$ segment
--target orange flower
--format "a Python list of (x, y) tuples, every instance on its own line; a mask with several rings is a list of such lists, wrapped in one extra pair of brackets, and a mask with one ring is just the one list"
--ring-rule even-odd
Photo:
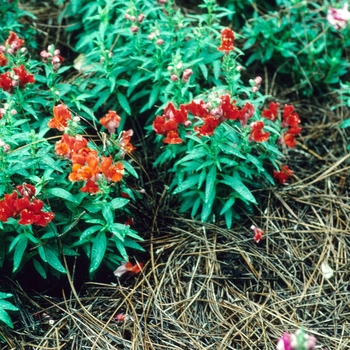
[(54, 118), (53, 118), (48, 122), (48, 126), (51, 128), (55, 128), (59, 130), (60, 131), (64, 131), (67, 126), (67, 121), (72, 119), (72, 118), (71, 114), (66, 105), (62, 104), (56, 105), (53, 109)]
[(97, 185), (94, 181), (90, 180), (87, 180), (86, 185), (79, 190), (82, 192), (92, 193), (94, 194), (100, 191), (99, 187)]
[(100, 119), (100, 122), (110, 133), (111, 134), (115, 133), (115, 129), (118, 128), (120, 121), (121, 118), (120, 118), (115, 111), (109, 111), (107, 115), (106, 113), (106, 116)]
[(0, 52), (0, 66), (6, 66), (8, 63), (8, 61), (6, 57)]
[(68, 177), (70, 181), (75, 182), (73, 181), (90, 180), (88, 179), (94, 180), (99, 171), (98, 165), (99, 163), (99, 159), (95, 153), (91, 152), (86, 156), (86, 165), (82, 166), (81, 164), (73, 164), (72, 171), (72, 172)]
[[(74, 152), (78, 152), (82, 149), (86, 148), (88, 142), (85, 138), (80, 135), (78, 135), (74, 137), (69, 136), (68, 134), (64, 134), (61, 139), (60, 141), (56, 142), (55, 147), (55, 152), (57, 155), (66, 156), (67, 158), (71, 158)], [(90, 152), (91, 150), (87, 148)]]
[(127, 131), (122, 131), (122, 134), (119, 142), (124, 154), (125, 152), (129, 153), (135, 150), (136, 149), (130, 142), (130, 140), (133, 134), (133, 130), (131, 129)]
[(226, 28), (221, 31), (221, 38), (222, 42), (220, 48), (219, 46), (218, 50), (222, 51), (226, 54), (234, 49), (234, 35), (233, 31), (229, 28)]
[(5, 72), (7, 73), (0, 74), (0, 87), (5, 91), (7, 91), (11, 93), (13, 89), (12, 80), (9, 72)]
[(99, 169), (105, 176), (108, 182), (109, 181), (118, 182), (121, 180), (124, 173), (124, 168), (123, 163), (119, 162), (112, 166), (112, 157), (102, 157), (102, 162), (99, 168)]
[(172, 144), (179, 144), (183, 143), (183, 141), (179, 136), (178, 132), (174, 130), (170, 130), (167, 134), (165, 139), (163, 139), (164, 144), (165, 143)]

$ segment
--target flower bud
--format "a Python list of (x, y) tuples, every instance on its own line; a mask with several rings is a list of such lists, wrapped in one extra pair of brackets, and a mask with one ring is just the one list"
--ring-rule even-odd
[(238, 65), (235, 69), (237, 70), (235, 71), (241, 72), (243, 70), (243, 66)]
[(258, 76), (254, 78), (254, 82), (256, 86), (260, 86), (262, 82), (262, 78), (259, 76)]
[(186, 69), (183, 71), (182, 80), (184, 83), (188, 82), (188, 81), (190, 77), (193, 73), (192, 69)]
[(257, 86), (253, 86), (251, 89), (252, 92), (254, 93), (258, 92), (259, 88)]
[(132, 25), (134, 26), (131, 26), (130, 30), (131, 28), (132, 33), (136, 34), (139, 30), (139, 27)]
[(135, 22), (136, 21), (136, 17), (135, 16), (131, 16), (130, 19), (130, 21)]
[(145, 17), (145, 15), (144, 14), (140, 14), (138, 17), (138, 22), (141, 23), (142, 23)]
[(58, 49), (54, 50), (54, 55), (57, 56), (55, 55), (60, 55), (60, 51), (61, 50)]
[(178, 76), (174, 74), (172, 74), (170, 78), (173, 82), (178, 81)]
[(131, 16), (130, 15), (126, 13), (124, 16), (125, 19), (130, 20)]
[(158, 39), (156, 43), (158, 44), (156, 45), (163, 45), (164, 44), (164, 40), (162, 39)]
[(7, 51), (7, 53), (12, 55), (13, 53), (14, 55), (15, 50), (11, 48), (7, 49), (6, 53)]
[(167, 69), (170, 73), (174, 68), (172, 66), (168, 66)]
[(150, 40), (156, 39), (155, 38), (156, 36), (154, 32), (151, 32), (148, 36), (147, 38)]
[(20, 50), (20, 52), (24, 54), (25, 53), (28, 51), (26, 47), (22, 47)]
[(182, 69), (183, 65), (182, 62), (179, 62), (176, 66), (177, 69)]
[(4, 45), (0, 45), (0, 52), (3, 53), (7, 50), (6, 49)]
[(16, 115), (17, 113), (18, 112), (14, 109), (13, 109), (10, 111), (11, 115)]

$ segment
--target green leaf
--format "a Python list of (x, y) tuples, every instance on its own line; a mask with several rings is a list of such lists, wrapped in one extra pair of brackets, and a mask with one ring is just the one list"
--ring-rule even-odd
[(208, 199), (204, 204), (202, 210), (201, 217), (201, 221), (205, 223), (212, 212), (213, 204), (215, 199), (216, 193), (216, 188), (214, 187), (210, 194)]
[(241, 152), (237, 150), (235, 145), (231, 144), (219, 144), (220, 149), (226, 154), (231, 154), (243, 159), (247, 159), (246, 158)]
[(222, 209), (221, 208), (220, 215), (221, 215), (225, 213), (228, 209), (230, 209), (235, 202), (236, 198), (234, 197), (230, 197), (226, 202)]
[(191, 217), (194, 218), (197, 213), (198, 210), (201, 203), (201, 199), (202, 198), (198, 197), (193, 204), (192, 210), (191, 213)]
[(118, 92), (117, 94), (117, 98), (120, 105), (123, 109), (128, 115), (131, 115), (131, 109), (126, 97), (122, 93)]
[(1, 321), (7, 325), (8, 327), (13, 328), (13, 324), (10, 317), (7, 312), (0, 308), (0, 321)]
[(232, 223), (232, 208), (228, 209), (230, 210), (225, 211), (225, 222), (228, 229), (231, 229)]
[(109, 204), (105, 204), (102, 209), (102, 214), (104, 218), (105, 219), (108, 226), (112, 225), (114, 221), (114, 217), (113, 213)]
[(96, 225), (92, 226), (83, 231), (83, 232), (80, 236), (79, 241), (81, 241), (83, 240), (90, 235), (98, 231), (98, 230), (102, 230), (103, 226), (99, 225)]
[(101, 231), (100, 231), (95, 238), (92, 246), (91, 255), (91, 259), (89, 272), (91, 273), (95, 271), (100, 265), (104, 257), (107, 247), (107, 240), (105, 232)]
[(28, 239), (25, 234), (22, 234), (18, 237), (20, 237), (15, 247), (14, 254), (13, 268), (13, 272), (15, 272), (19, 267), (23, 257), (25, 251), (28, 244)]
[(13, 311), (18, 311), (18, 308), (11, 303), (11, 302), (4, 300), (0, 300), (0, 309), (3, 309)]
[(55, 249), (49, 246), (43, 246), (47, 260), (47, 263), (51, 266), (56, 270), (64, 274), (66, 274), (66, 271), (59, 258), (59, 252)]
[(158, 98), (158, 97), (160, 90), (160, 86), (161, 85), (157, 84), (153, 86), (152, 89), (151, 93), (149, 97), (148, 108), (151, 109), (154, 105)]
[(123, 242), (117, 239), (116, 239), (115, 243), (117, 248), (124, 260), (128, 261), (128, 255), (124, 246)]
[(240, 176), (236, 170), (233, 176), (226, 175), (222, 175), (224, 179), (221, 182), (231, 187), (242, 197), (248, 201), (253, 203), (256, 204), (256, 201), (254, 197), (248, 188), (243, 184)]
[(32, 259), (35, 270), (45, 279), (47, 278), (47, 275), (45, 270), (42, 265), (38, 260), (34, 259)]
[(124, 247), (127, 247), (133, 249), (142, 251), (146, 251), (141, 245), (134, 241), (126, 237), (127, 238), (125, 238), (123, 243)]
[(208, 70), (205, 64), (201, 63), (199, 64), (199, 68), (200, 68), (205, 79), (206, 81), (208, 78)]
[(215, 185), (216, 177), (216, 165), (212, 165), (208, 173), (208, 175), (206, 179), (205, 198), (205, 203), (207, 203), (210, 197)]
[(178, 185), (178, 186), (173, 192), (173, 194), (176, 194), (184, 191), (188, 189), (197, 184), (198, 184), (199, 178), (200, 175), (193, 175)]
[(124, 207), (125, 205), (129, 203), (129, 199), (123, 198), (114, 198), (110, 203), (111, 208), (114, 210)]
[(125, 170), (131, 175), (137, 179), (139, 178), (137, 177), (139, 177), (137, 173), (131, 164), (127, 161), (123, 160), (122, 163), (124, 167)]
[(75, 196), (74, 196), (69, 192), (61, 188), (59, 188), (55, 187), (57, 188), (52, 188), (47, 191), (47, 193), (52, 195), (56, 197), (58, 197), (73, 203), (75, 204), (79, 204), (81, 202), (78, 202)]

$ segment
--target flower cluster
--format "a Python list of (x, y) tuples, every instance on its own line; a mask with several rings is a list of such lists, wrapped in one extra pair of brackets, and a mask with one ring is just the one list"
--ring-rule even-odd
[(5, 195), (3, 200), (0, 201), (0, 221), (5, 222), (10, 218), (19, 218), (18, 224), (23, 225), (28, 225), (32, 224), (40, 226), (46, 226), (54, 217), (54, 213), (42, 211), (44, 203), (40, 200), (34, 198), (36, 191), (34, 186), (29, 184), (24, 184), (17, 187), (13, 193)]
[(47, 62), (51, 62), (52, 66), (55, 71), (59, 69), (61, 65), (64, 61), (64, 59), (60, 54), (60, 50), (56, 49), (55, 49), (54, 45), (49, 45), (47, 49), (48, 50), (45, 50), (41, 51), (40, 55), (45, 63)]
[(143, 21), (145, 17), (146, 16), (142, 13), (138, 14), (139, 15), (134, 14), (134, 10), (130, 10), (130, 13), (125, 13), (124, 18), (129, 21), (136, 24), (132, 24), (130, 28), (132, 32), (132, 33), (136, 34), (139, 30), (140, 29), (138, 25), (134, 25), (137, 24), (141, 24)]
[[(18, 86), (22, 89), (25, 89), (26, 84), (35, 82), (34, 75), (27, 72), (25, 67), (23, 64), (18, 67), (13, 67), (11, 71), (0, 74), (0, 88), (9, 93), (12, 93), (14, 88)], [(10, 34), (8, 38), (3, 45), (0, 46), (0, 66), (4, 66), (8, 65), (8, 59), (5, 55), (12, 55), (16, 53), (24, 45), (24, 40), (20, 39), (14, 32), (10, 32)]]
[(309, 335), (304, 332), (304, 330), (300, 329), (294, 334), (284, 333), (283, 335), (278, 341), (276, 349), (279, 350), (313, 350), (315, 347), (316, 343), (316, 339), (313, 335)]
[(342, 9), (329, 8), (328, 10), (327, 17), (328, 22), (337, 30), (340, 30), (345, 29), (348, 24), (350, 20), (350, 13), (348, 9), (348, 3), (344, 4), (344, 5)]
[(189, 68), (187, 68), (182, 71), (183, 67), (183, 63), (181, 61), (179, 62), (173, 66), (168, 66), (167, 69), (170, 73), (170, 80), (174, 82), (178, 81), (182, 73), (181, 81), (184, 83), (187, 83), (192, 75), (193, 74), (193, 70)]
[[(283, 134), (279, 141), (281, 144), (285, 144), (288, 147), (292, 148), (296, 146), (295, 137), (299, 135), (302, 129), (299, 125), (301, 121), (298, 114), (294, 112), (295, 108), (293, 106), (286, 104), (283, 110), (283, 119), (281, 124), (282, 128), (287, 129)], [(268, 109), (262, 111), (262, 116), (274, 122), (277, 119), (279, 103), (271, 102)]]
[[(99, 184), (100, 181), (115, 182), (121, 181), (124, 173), (124, 167), (122, 163), (118, 162), (114, 164), (111, 156), (99, 158), (98, 152), (89, 148), (87, 139), (80, 135), (71, 136), (66, 132), (55, 146), (55, 153), (66, 158), (71, 160), (72, 164), (72, 171), (69, 175), (69, 180), (73, 182), (78, 181), (85, 181), (85, 185), (81, 189), (82, 192), (87, 192), (93, 194), (101, 191)], [(61, 104), (53, 108), (54, 117), (48, 123), (49, 128), (56, 128), (61, 131), (69, 131), (68, 122), (72, 120), (72, 116), (66, 105)], [(119, 124), (120, 117), (113, 111), (109, 111), (107, 115), (101, 119), (101, 123), (112, 132), (114, 133), (115, 129)], [(130, 130), (123, 132), (120, 141), (122, 152), (130, 152), (135, 149), (129, 141), (134, 131)]]
[[(168, 103), (162, 116), (156, 116), (153, 124), (153, 128), (157, 134), (165, 136), (162, 142), (172, 144), (179, 144), (184, 141), (179, 137), (179, 132), (178, 128), (180, 124), (188, 126), (195, 123), (193, 130), (202, 136), (208, 136), (212, 135), (217, 127), (223, 122), (227, 120), (238, 120), (243, 128), (246, 126), (249, 119), (253, 117), (255, 110), (254, 106), (247, 101), (242, 108), (237, 107), (235, 103), (231, 103), (230, 95), (227, 94), (220, 97), (216, 103), (206, 103), (201, 100), (194, 100), (187, 104), (182, 104), (177, 110), (172, 103)], [(263, 131), (264, 121), (256, 121), (249, 125), (251, 132), (248, 141), (263, 142), (268, 140), (270, 133)], [(188, 119), (188, 112), (193, 116), (193, 121)]]

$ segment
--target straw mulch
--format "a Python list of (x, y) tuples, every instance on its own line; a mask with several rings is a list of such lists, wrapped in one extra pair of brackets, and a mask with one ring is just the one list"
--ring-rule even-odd
[[(118, 280), (112, 277), (108, 283), (87, 283), (77, 291), (69, 275), (71, 289), (58, 298), (23, 290), (17, 284), (15, 289), (16, 299), (22, 311), (13, 331), (2, 329), (2, 333), (7, 342), (0, 349), (56, 349), (135, 349), (139, 350), (184, 349), (213, 350), (236, 349), (275, 349), (277, 340), (286, 330), (291, 332), (302, 327), (317, 337), (317, 349), (341, 350), (350, 348), (350, 255), (349, 154), (342, 149), (347, 131), (336, 126), (344, 116), (344, 110), (337, 110), (337, 115), (314, 105), (299, 106), (300, 116), (310, 115), (298, 147), (287, 154), (287, 162), (296, 173), (290, 184), (267, 189), (255, 194), (260, 201), (254, 216), (246, 216), (229, 231), (223, 224), (205, 224), (176, 215), (171, 197), (161, 190), (154, 194), (157, 201), (150, 213), (149, 226), (144, 225), (145, 248), (151, 255), (135, 257), (146, 265), (141, 275), (124, 277)], [(258, 244), (253, 242), (252, 224), (265, 229), (266, 239)], [(328, 279), (323, 270), (324, 263), (334, 271), (334, 276)], [(114, 317), (122, 312), (127, 315), (124, 322), (118, 322)]]

